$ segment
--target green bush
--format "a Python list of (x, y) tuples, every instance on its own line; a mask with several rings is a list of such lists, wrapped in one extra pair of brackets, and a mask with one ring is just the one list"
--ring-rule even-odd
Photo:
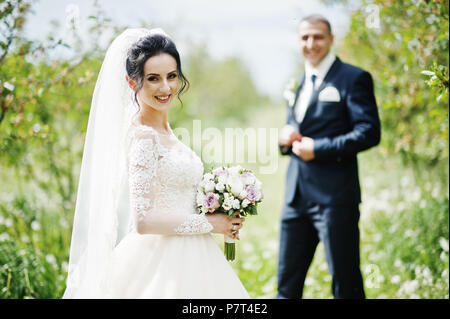
[(448, 272), (449, 264), (448, 246), (449, 236), (448, 220), (449, 204), (448, 198), (437, 199), (433, 198), (421, 199), (419, 204), (395, 212), (379, 211), (373, 213), (370, 220), (364, 227), (365, 234), (364, 249), (364, 255), (365, 263), (375, 265), (377, 269), (376, 287), (371, 290), (373, 297), (385, 296), (391, 298), (448, 298), (449, 276)]
[[(400, 154), (406, 162), (422, 162), (432, 166), (441, 161), (448, 161), (449, 126), (448, 119), (449, 105), (448, 101), (449, 53), (449, 2), (445, 0), (428, 0), (406, 1), (378, 0), (370, 1), (363, 0), (360, 9), (353, 13), (349, 32), (337, 51), (342, 58), (369, 71), (373, 76), (382, 125), (382, 138), (380, 146), (387, 155)], [(370, 17), (365, 9), (370, 5), (377, 8), (376, 14), (380, 25), (369, 24)]]
[(42, 210), (32, 203), (32, 201), (23, 197), (14, 197), (9, 200), (3, 199), (0, 209), (0, 285), (0, 298), (58, 298), (62, 293), (65, 286), (65, 281), (68, 252), (68, 231), (64, 224), (64, 216), (53, 215), (46, 210)]

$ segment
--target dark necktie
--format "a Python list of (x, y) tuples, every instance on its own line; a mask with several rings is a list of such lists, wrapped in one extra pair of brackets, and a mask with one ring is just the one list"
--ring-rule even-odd
[(311, 77), (312, 88), (311, 89), (309, 98), (309, 102), (305, 104), (306, 103), (303, 103), (300, 105), (299, 106), (295, 112), (296, 112), (296, 118), (299, 123), (302, 123), (304, 117), (307, 110), (308, 106), (312, 99), (315, 91), (315, 83), (317, 76), (314, 74), (312, 74)]
[(315, 83), (317, 76), (314, 74), (311, 75), (312, 87), (312, 92), (314, 92), (315, 88)]

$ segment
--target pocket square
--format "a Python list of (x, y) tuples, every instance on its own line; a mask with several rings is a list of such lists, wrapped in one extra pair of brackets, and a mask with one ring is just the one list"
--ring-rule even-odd
[(332, 86), (327, 86), (329, 87), (326, 87), (320, 92), (318, 97), (319, 101), (335, 102), (339, 102), (340, 100), (340, 96), (339, 92), (336, 88)]

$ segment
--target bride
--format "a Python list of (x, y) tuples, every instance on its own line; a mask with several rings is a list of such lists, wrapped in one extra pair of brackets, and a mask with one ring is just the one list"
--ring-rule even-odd
[(168, 110), (173, 100), (188, 87), (189, 83), (182, 73), (179, 54), (171, 38), (160, 29), (127, 29), (113, 41), (107, 52), (96, 83), (90, 112), (83, 157), (74, 219), (67, 284), (63, 298), (247, 298), (250, 297), (210, 233), (221, 233), (236, 239), (244, 219), (223, 214), (202, 215), (197, 213), (195, 205), (196, 187), (203, 175), (203, 165), (198, 156), (176, 138), (168, 122)]

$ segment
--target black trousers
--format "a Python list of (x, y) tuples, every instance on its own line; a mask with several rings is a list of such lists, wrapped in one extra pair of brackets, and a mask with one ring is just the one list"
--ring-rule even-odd
[(358, 204), (341, 206), (322, 205), (297, 198), (293, 203), (284, 206), (281, 219), (280, 243), (278, 267), (278, 289), (277, 298), (301, 298), (307, 272), (312, 261), (319, 241), (323, 242), (327, 261), (332, 280), (332, 292), (335, 299), (365, 298), (362, 276), (360, 270), (359, 235), (359, 229), (358, 225), (360, 213)]

